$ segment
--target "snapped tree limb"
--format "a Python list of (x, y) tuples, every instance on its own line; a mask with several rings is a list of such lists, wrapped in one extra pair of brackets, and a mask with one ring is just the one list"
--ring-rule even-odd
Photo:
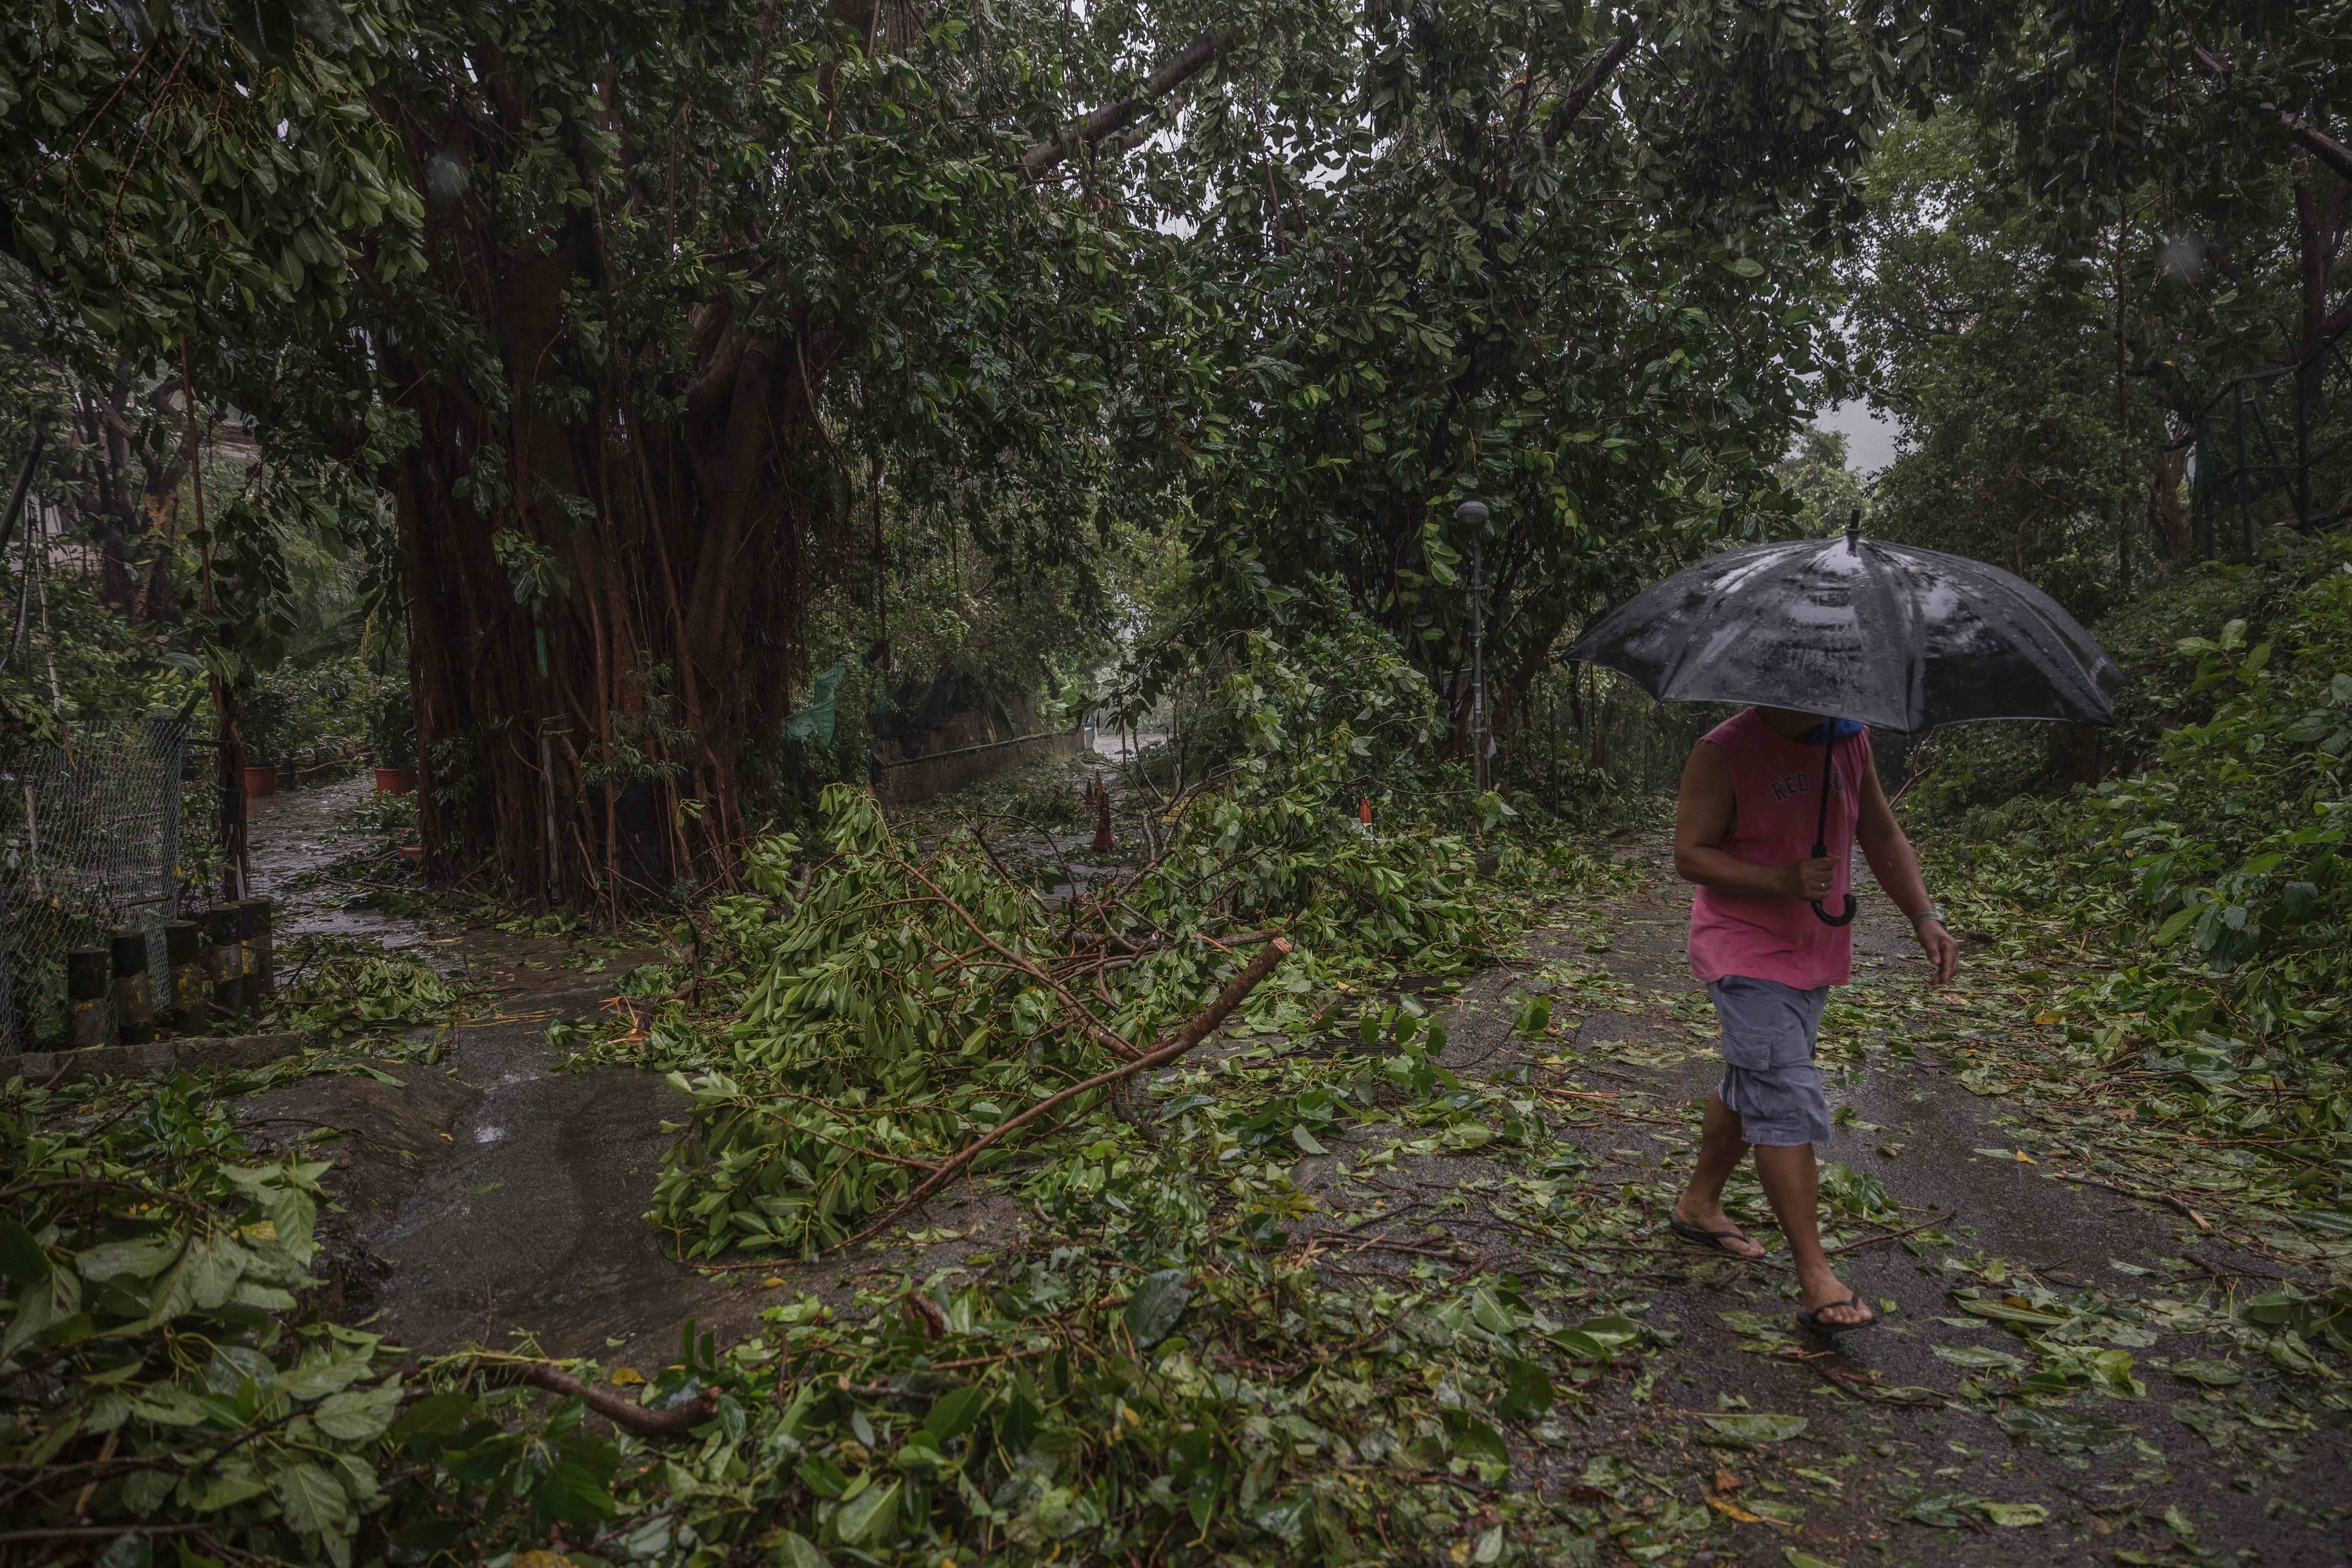
[(1277, 937), (1258, 952), (1201, 1013), (1181, 1029), (1172, 1041), (1120, 1066), (1064, 1089), (1005, 1121), (940, 1164), (936, 1173), (855, 1235), (845, 1246), (866, 1239), (945, 1186), (981, 1152), (1020, 1128), (1082, 1094), (1115, 1085), (1135, 1075), (1179, 1059), (1215, 1031), (1293, 948), (1289, 941)]
[(535, 1362), (509, 1362), (495, 1358), (478, 1358), (478, 1366), (564, 1397), (579, 1397), (594, 1414), (640, 1436), (677, 1438), (690, 1435), (692, 1428), (713, 1418), (717, 1408), (715, 1396), (707, 1392), (690, 1402), (667, 1409), (653, 1409), (639, 1405), (610, 1390), (593, 1385), (549, 1363)]
[[(2352, 183), (2352, 147), (2330, 136), (2302, 117), (2266, 100), (2255, 100), (2256, 108), (2276, 116), (2293, 141), (2329, 167), (2340, 178)], [(2191, 64), (2201, 74), (2227, 86), (2229, 66), (2202, 45), (2193, 46), (2190, 52)]]
[(1629, 27), (1607, 47), (1573, 87), (1564, 95), (1547, 121), (1542, 135), (1542, 146), (1549, 152), (1558, 143), (1638, 41), (1638, 28)]
[(1022, 155), (1022, 171), (1032, 182), (1040, 179), (1077, 149), (1090, 151), (1135, 122), (1177, 88), (1225, 54), (1240, 39), (1240, 28), (1227, 28), (1204, 31), (1150, 75), (1140, 94), (1097, 108), (1065, 127), (1055, 138), (1033, 143)]

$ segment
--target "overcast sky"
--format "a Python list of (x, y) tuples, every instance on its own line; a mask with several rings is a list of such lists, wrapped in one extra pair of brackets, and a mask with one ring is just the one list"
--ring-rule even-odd
[(1866, 478), (1892, 462), (1898, 426), (1892, 419), (1877, 413), (1865, 402), (1855, 401), (1834, 405), (1818, 416), (1816, 423), (1822, 427), (1846, 434), (1849, 442), (1848, 461), (1852, 470)]

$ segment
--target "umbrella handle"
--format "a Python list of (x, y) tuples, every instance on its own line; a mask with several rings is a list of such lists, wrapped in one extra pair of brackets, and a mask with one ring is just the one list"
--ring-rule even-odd
[[(1843, 927), (1852, 922), (1857, 912), (1856, 901), (1853, 894), (1849, 892), (1843, 896), (1843, 910), (1832, 915), (1821, 900), (1811, 900), (1813, 911), (1822, 922), (1832, 927)], [(1812, 849), (1813, 858), (1822, 858), (1827, 854), (1825, 842), (1817, 839)]]

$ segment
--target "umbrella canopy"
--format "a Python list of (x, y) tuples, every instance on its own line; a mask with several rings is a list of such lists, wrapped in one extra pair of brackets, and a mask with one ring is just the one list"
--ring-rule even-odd
[(1724, 552), (1651, 586), (1602, 618), (1572, 647), (1568, 657), (1620, 670), (1660, 700), (1756, 703), (1856, 720), (1908, 733), (1956, 721), (2019, 718), (2110, 725), (2120, 672), (2089, 635), (2050, 597), (2009, 572), (1958, 555), (1864, 538), (1852, 527), (1843, 536), (1748, 546)]

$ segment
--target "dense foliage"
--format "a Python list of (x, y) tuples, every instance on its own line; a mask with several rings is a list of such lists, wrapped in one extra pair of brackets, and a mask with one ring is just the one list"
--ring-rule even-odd
[(1847, 269), (1863, 381), (1873, 401), (1900, 417), (1906, 445), (1878, 485), (1878, 524), (1894, 535), (2012, 565), (2087, 617), (2130, 595), (2158, 564), (2245, 552), (2244, 527), (2342, 522), (2352, 462), (2343, 440), (2352, 388), (2338, 345), (2352, 321), (2342, 283), (2352, 154), (2325, 121), (2352, 67), (2352, 11), (2341, 5), (2069, 3), (2030, 16), (2026, 40), (1924, 123), (1906, 120), (1886, 139), (1864, 178), (1864, 242)]
[[(502, 1350), (407, 1357), (350, 1321), (318, 1128), (270, 1144), (231, 1105), (310, 1074), (384, 1074), (337, 1043), (255, 1073), (0, 1087), (0, 1546), (152, 1562), (607, 1563), (1668, 1561), (1803, 1515), (1661, 1431), (1747, 1456), (1801, 1436), (1811, 1417), (1672, 1393), (1665, 1289), (1705, 1288), (1708, 1332), (1875, 1414), (1916, 1405), (2076, 1465), (2164, 1457), (2125, 1413), (2167, 1372), (2179, 1424), (2254, 1471), (2346, 1410), (2352, 697), (2352, 563), (2268, 482), (2249, 562), (2199, 564), (2189, 460), (2221, 390), (2252, 371), (2329, 406), (2352, 163), (2336, 132), (2352, 8), (2147, 0), (1242, 5), (421, 0), (33, 0), (0, 25), (0, 447), (52, 434), (37, 481), (70, 531), (21, 552), (0, 704), (9, 743), (102, 716), (200, 710), (256, 759), (328, 741), (418, 766), (432, 874), (582, 907), (665, 898), (693, 955), (622, 976), (609, 1022), (551, 1028), (575, 1066), (663, 1070), (686, 1098), (646, 1216), (681, 1265), (796, 1286), (736, 1345), (697, 1331), (646, 1373)], [(1824, 1064), (1927, 1054), (2001, 1112), (2000, 1163), (2147, 1202), (2241, 1252), (2071, 1282), (1839, 1163), (1822, 1173), (1833, 1245), (1906, 1247), (1962, 1323), (1999, 1324), (2015, 1348), (1934, 1343), (1956, 1384), (1903, 1387), (1799, 1344), (1760, 1271), (1667, 1249), (1653, 1151), (1694, 1131), (1685, 1066), (1713, 1028), (1678, 973), (1584, 963), (1658, 937), (1644, 872), (1597, 858), (1598, 826), (1643, 821), (1701, 721), (1553, 661), (1559, 634), (1622, 590), (1728, 541), (1836, 526), (1862, 508), (1874, 529), (2013, 565), (2087, 615), (2136, 678), (2116, 735), (1942, 734), (1909, 756), (1938, 892), (1973, 943), (1959, 1001), (1865, 983), (1830, 1007)], [(877, 755), (963, 704), (1068, 722), (1097, 702), (1157, 737), (1105, 796), (1064, 776), (891, 821), (862, 788)], [(422, 962), (331, 942), (288, 945), (289, 1026), (439, 1061), (458, 991)], [(1866, 492), (1803, 412), (1860, 387), (1904, 419), (1901, 459)], [(2046, 1508), (1943, 1486), (1917, 1480), (1881, 1523), (2035, 1530)], [(1498, 790), (1474, 794), (1461, 745), (1474, 615), (1502, 729)], [(2337, 505), (2348, 422), (2307, 420), (2297, 509)], [(1482, 1047), (1454, 1054), (1434, 1009), (1502, 959)], [(1862, 1450), (1795, 1471), (1859, 1508)]]
[(2139, 670), (2118, 749), (2139, 759), (2133, 772), (2061, 794), (2014, 794), (2033, 740), (2023, 735), (1937, 738), (1952, 765), (1926, 785), (1926, 796), (1952, 813), (1953, 831), (1975, 840), (2015, 837), (2033, 858), (2015, 870), (2015, 889), (2104, 886), (2112, 900), (2105, 916), (2151, 938), (2157, 950), (2211, 970), (2231, 1013), (2257, 1033), (2336, 1035), (2344, 953), (2352, 950), (2352, 889), (2337, 848), (2346, 839), (2347, 752), (2352, 749), (2352, 578), (2342, 546), (2329, 543), (2290, 552), (2266, 568), (2203, 566), (2106, 623), (2116, 649)]

